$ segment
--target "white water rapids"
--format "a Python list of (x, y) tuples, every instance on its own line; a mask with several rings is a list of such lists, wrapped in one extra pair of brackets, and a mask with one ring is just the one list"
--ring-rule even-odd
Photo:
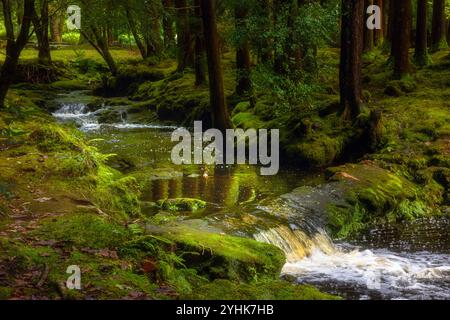
[(71, 121), (76, 123), (81, 131), (91, 131), (100, 129), (102, 127), (110, 127), (118, 129), (164, 129), (169, 128), (166, 126), (157, 125), (151, 124), (144, 124), (128, 123), (123, 117), (121, 122), (110, 124), (99, 123), (98, 118), (99, 114), (110, 108), (106, 106), (93, 112), (89, 111), (86, 105), (81, 103), (68, 103), (62, 105), (59, 110), (53, 113), (53, 116), (59, 120), (65, 122)]
[(282, 249), (286, 254), (288, 260), (282, 271), (282, 275), (301, 283), (313, 284), (327, 291), (339, 294), (343, 292), (348, 299), (450, 299), (450, 254), (441, 253), (421, 252), (396, 252), (385, 249), (375, 249), (369, 250), (347, 244), (333, 244), (323, 230), (318, 229), (318, 233), (309, 237), (303, 232), (298, 230), (291, 231), (288, 227), (279, 227), (267, 231), (263, 231), (255, 235), (256, 240), (272, 244)]

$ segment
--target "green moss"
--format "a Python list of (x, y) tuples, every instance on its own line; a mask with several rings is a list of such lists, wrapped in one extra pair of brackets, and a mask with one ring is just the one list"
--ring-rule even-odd
[(242, 113), (237, 113), (232, 119), (233, 124), (237, 127), (239, 127), (245, 129), (262, 129), (267, 127), (265, 123), (261, 121), (259, 117), (249, 112), (240, 112)]
[(403, 96), (401, 95), (411, 93), (417, 90), (417, 84), (415, 80), (410, 77), (405, 77), (400, 80), (398, 80), (390, 81), (387, 85), (386, 89), (385, 90), (385, 94), (396, 97)]
[(33, 233), (44, 239), (63, 241), (68, 245), (80, 248), (92, 248), (96, 249), (111, 248), (115, 248), (128, 239), (130, 235), (125, 228), (107, 221), (105, 218), (91, 214), (74, 214), (52, 219), (44, 220), (40, 228)]
[(173, 199), (159, 200), (158, 203), (162, 210), (173, 211), (177, 212), (178, 211), (184, 211), (195, 212), (206, 207), (206, 202), (198, 199), (183, 198), (179, 198), (177, 199)]
[(233, 116), (239, 113), (243, 112), (247, 112), (251, 107), (250, 102), (244, 101), (245, 102), (241, 102), (236, 105), (233, 110), (232, 113)]
[(85, 90), (89, 89), (89, 84), (86, 82), (81, 80), (75, 79), (71, 79), (73, 80), (62, 80), (51, 83), (50, 87), (54, 89), (61, 90), (69, 91), (76, 90)]
[(165, 227), (161, 229), (156, 229), (152, 228), (149, 232), (160, 234), (166, 238), (176, 243), (179, 251), (181, 252), (186, 265), (197, 270), (202, 275), (206, 275), (211, 279), (216, 279), (220, 278), (241, 281), (248, 281), (267, 278), (274, 279), (278, 277), (282, 267), (285, 262), (285, 256), (281, 250), (271, 245), (260, 243), (250, 239), (219, 234), (209, 232), (184, 226), (177, 226), (175, 227)]
[(346, 204), (331, 204), (327, 209), (329, 220), (329, 226), (333, 234), (339, 237), (345, 237), (355, 234), (363, 229), (367, 228), (368, 224), (384, 222), (395, 222), (433, 215), (434, 211), (430, 204), (417, 185), (388, 171), (371, 164), (358, 164), (352, 165), (348, 164), (343, 166), (328, 169), (327, 173), (333, 183), (338, 183), (335, 188), (341, 190)]
[(10, 298), (11, 298), (12, 294), (13, 294), (13, 290), (11, 288), (0, 286), (0, 300), (6, 300)]
[(296, 144), (289, 145), (287, 149), (290, 158), (295, 160), (296, 162), (305, 164), (309, 166), (322, 167), (332, 164), (335, 160), (341, 156), (345, 145), (345, 137), (330, 137), (326, 135), (315, 135)]
[(260, 282), (249, 284), (240, 284), (224, 280), (216, 280), (198, 288), (197, 287), (194, 293), (181, 297), (185, 299), (202, 300), (337, 300), (339, 297), (326, 294), (321, 292), (313, 287), (304, 285), (295, 285), (281, 280), (273, 281)]
[(40, 150), (47, 152), (61, 150), (66, 150), (81, 151), (85, 145), (84, 144), (80, 135), (80, 134), (74, 131), (70, 131), (58, 125), (50, 123), (46, 123), (42, 124), (32, 124), (30, 137), (31, 142), (36, 143)]

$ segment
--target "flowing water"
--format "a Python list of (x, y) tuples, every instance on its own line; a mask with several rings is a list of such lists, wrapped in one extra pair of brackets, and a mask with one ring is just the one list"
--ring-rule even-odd
[[(209, 203), (206, 209), (193, 215), (185, 216), (187, 222), (201, 219), (215, 229), (231, 234), (252, 237), (259, 241), (274, 244), (286, 252), (287, 262), (282, 271), (282, 277), (295, 282), (313, 284), (324, 291), (337, 294), (350, 299), (450, 299), (450, 222), (446, 220), (424, 220), (399, 226), (388, 226), (369, 232), (358, 240), (351, 243), (331, 240), (324, 229), (324, 218), (321, 214), (321, 208), (314, 208), (317, 199), (309, 196), (300, 200), (285, 195), (297, 187), (317, 185), (323, 181), (320, 173), (302, 171), (294, 168), (282, 168), (277, 176), (265, 177), (258, 175), (260, 169), (250, 166), (241, 166), (221, 168), (202, 166), (176, 166), (171, 163), (170, 154), (173, 144), (169, 139), (174, 128), (158, 124), (131, 123), (126, 116), (126, 106), (113, 108), (125, 114), (117, 123), (103, 124), (98, 122), (98, 115), (111, 107), (105, 106), (92, 112), (87, 106), (90, 97), (82, 92), (62, 96), (57, 101), (60, 107), (53, 115), (62, 122), (74, 122), (102, 152), (117, 155), (109, 164), (126, 173), (131, 173), (146, 182), (142, 198), (143, 204), (151, 203), (160, 199), (186, 197), (203, 199)], [(155, 214), (153, 207), (149, 206), (147, 214)]]

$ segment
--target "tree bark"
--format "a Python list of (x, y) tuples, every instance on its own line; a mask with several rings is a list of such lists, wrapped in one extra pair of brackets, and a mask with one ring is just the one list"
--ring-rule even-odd
[(0, 108), (3, 108), (7, 92), (12, 83), (17, 67), (20, 55), (22, 51), (29, 39), (29, 35), (34, 7), (34, 0), (24, 0), (24, 7), (19, 34), (16, 39), (14, 33), (14, 27), (12, 17), (10, 0), (2, 0), (2, 4), (5, 26), (7, 37), (6, 57), (1, 69), (0, 78)]
[(190, 26), (189, 8), (188, 8), (186, 0), (175, 0), (175, 8), (177, 12), (177, 35), (178, 57), (178, 65), (177, 72), (182, 72), (188, 67), (192, 67), (194, 63), (194, 56), (193, 39)]
[(173, 47), (175, 42), (174, 32), (173, 27), (173, 17), (174, 7), (173, 0), (163, 0), (164, 12), (163, 20), (164, 40), (164, 45), (166, 49), (169, 49)]
[(251, 95), (252, 88), (252, 84), (250, 76), (251, 61), (249, 45), (247, 37), (248, 34), (246, 25), (247, 23), (246, 19), (248, 18), (248, 9), (245, 3), (237, 3), (235, 9), (235, 15), (236, 29), (240, 35), (237, 46), (236, 51), (236, 57), (237, 79), (236, 91), (237, 95), (242, 96), (247, 96)]
[(143, 59), (146, 59), (148, 56), (147, 51), (138, 32), (135, 19), (134, 18), (132, 14), (131, 9), (127, 3), (125, 6), (125, 11), (129, 27), (134, 39)]
[(395, 6), (396, 0), (389, 0), (388, 18), (388, 22), (387, 35), (388, 44), (387, 48), (390, 48), (390, 53), (392, 59), (394, 56), (393, 38), (394, 38), (395, 30), (396, 19), (395, 14)]
[(394, 59), (394, 77), (399, 78), (399, 79), (408, 74), (410, 71), (409, 52), (410, 46), (412, 8), (411, 0), (404, 0), (400, 1), (394, 1), (394, 11), (395, 19), (394, 28), (395, 32), (393, 34), (392, 50)]
[(195, 35), (195, 58), (194, 65), (196, 81), (195, 82), (196, 86), (202, 85), (206, 83), (205, 59), (204, 40), (204, 32), (202, 22), (202, 14), (199, 0), (194, 1), (195, 10), (195, 14), (193, 26), (194, 31)]
[[(369, 29), (364, 23), (364, 42), (363, 51), (367, 53), (368, 52), (372, 51), (374, 47), (374, 30)], [(374, 4), (374, 1), (372, 0), (365, 0), (364, 10), (367, 10), (368, 7)]]
[(444, 49), (448, 48), (446, 36), (446, 30), (445, 7), (445, 0), (434, 0), (433, 3), (432, 29), (431, 38), (431, 49), (435, 52)]
[(41, 0), (40, 16), (38, 15), (35, 7), (33, 5), (33, 13), (32, 18), (36, 36), (38, 41), (38, 60), (40, 64), (47, 65), (51, 64), (52, 61), (51, 56), (49, 38), (49, 0)]
[(213, 126), (224, 133), (229, 129), (233, 127), (228, 111), (225, 96), (222, 67), (221, 65), (219, 43), (216, 18), (216, 0), (200, 0), (203, 22), (203, 26), (205, 34), (206, 49), (207, 55), (209, 76), (210, 94), (210, 100)]
[(82, 29), (81, 32), (83, 36), (97, 51), (102, 57), (106, 63), (112, 75), (116, 76), (118, 72), (117, 66), (110, 52), (107, 40), (107, 36), (105, 30), (100, 29), (95, 26), (89, 25), (90, 32), (89, 34)]
[(363, 49), (363, 29), (365, 25), (364, 20), (364, 0), (342, 0), (341, 44), (340, 71), (340, 98), (341, 110), (344, 120), (355, 120), (361, 111), (361, 97), (362, 93), (361, 84), (362, 53)]
[(428, 64), (427, 37), (427, 24), (428, 4), (428, 0), (417, 0), (417, 17), (416, 34), (415, 49), (415, 53), (414, 58), (416, 63), (421, 66)]
[(385, 26), (384, 1), (382, 0), (375, 0), (374, 3), (376, 5), (380, 8), (381, 20), (382, 21), (381, 25), (381, 29), (378, 29), (374, 30), (374, 45), (378, 47), (379, 46), (383, 44), (384, 40)]

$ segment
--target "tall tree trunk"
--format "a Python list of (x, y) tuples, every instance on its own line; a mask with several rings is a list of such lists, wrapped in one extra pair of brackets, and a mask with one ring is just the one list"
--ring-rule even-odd
[[(369, 52), (373, 50), (374, 46), (374, 31), (366, 27), (368, 26), (364, 26), (364, 40), (363, 51), (365, 52)], [(365, 9), (366, 11), (368, 7), (374, 4), (374, 1), (372, 0), (365, 0)]]
[(175, 0), (175, 8), (177, 12), (177, 35), (178, 57), (178, 65), (177, 72), (182, 72), (188, 67), (193, 66), (194, 62), (194, 56), (193, 39), (190, 26), (190, 19), (189, 10), (186, 0)]
[(90, 30), (89, 34), (82, 29), (81, 32), (83, 36), (96, 50), (102, 57), (106, 63), (112, 75), (116, 76), (118, 72), (117, 66), (113, 58), (109, 49), (106, 32), (102, 30), (95, 26), (91, 25), (92, 26), (88, 26)]
[(37, 13), (36, 8), (33, 8), (33, 21), (35, 32), (38, 42), (38, 60), (40, 64), (47, 65), (51, 64), (52, 60), (51, 57), (49, 39), (49, 0), (41, 0), (40, 17)]
[(2, 0), (2, 4), (5, 27), (8, 40), (7, 41), (5, 60), (1, 68), (0, 79), (0, 108), (3, 108), (7, 92), (12, 83), (17, 67), (20, 55), (22, 51), (29, 39), (29, 35), (34, 7), (34, 0), (24, 0), (24, 7), (19, 34), (16, 40), (14, 33), (14, 28), (11, 10), (11, 4), (10, 0)]
[(364, 0), (342, 0), (341, 44), (340, 71), (340, 98), (341, 110), (344, 120), (355, 120), (361, 111), (361, 77), (364, 25), (365, 27), (364, 18)]
[[(149, 39), (151, 40), (153, 50), (152, 53), (158, 55), (161, 53), (163, 45), (162, 43), (161, 32), (161, 20), (160, 18), (162, 13), (160, 10), (161, 8), (155, 5), (157, 4), (153, 3), (150, 3), (148, 9), (150, 13), (151, 21), (151, 30)], [(149, 55), (150, 51), (148, 51)]]
[(62, 36), (60, 30), (60, 17), (56, 14), (50, 17), (50, 32), (51, 38), (50, 36), (51, 42), (61, 43), (62, 41)]
[(195, 14), (193, 26), (194, 31), (195, 35), (195, 60), (194, 65), (196, 80), (195, 82), (196, 86), (202, 85), (206, 83), (205, 59), (204, 40), (204, 34), (202, 20), (202, 14), (200, 4), (200, 0), (195, 0), (194, 2), (195, 10)]
[(173, 47), (175, 42), (174, 32), (173, 27), (173, 19), (174, 7), (173, 0), (163, 0), (164, 13), (163, 18), (164, 41), (164, 43), (165, 49), (169, 49)]
[(395, 10), (395, 6), (396, 0), (389, 0), (388, 18), (388, 22), (387, 35), (388, 44), (387, 48), (390, 48), (390, 54), (392, 59), (394, 56), (394, 52), (393, 41), (394, 35), (396, 32), (395, 27), (396, 21)]
[(431, 47), (432, 51), (438, 51), (442, 49), (446, 49), (448, 46), (446, 36), (446, 29), (445, 6), (445, 0), (434, 0), (433, 3), (432, 29), (431, 38)]
[(383, 44), (384, 40), (385, 25), (384, 2), (383, 0), (375, 0), (374, 3), (376, 5), (380, 8), (381, 20), (382, 21), (381, 25), (381, 29), (378, 29), (374, 30), (374, 44), (375, 46), (379, 46)]
[(229, 115), (225, 97), (223, 74), (220, 57), (219, 40), (217, 31), (216, 12), (216, 0), (200, 0), (203, 20), (203, 24), (205, 35), (206, 48), (208, 64), (210, 92), (210, 100), (213, 126), (225, 133), (227, 129), (233, 128), (232, 123)]
[(394, 59), (394, 76), (397, 78), (401, 78), (410, 72), (409, 52), (411, 36), (412, 8), (411, 0), (404, 0), (400, 1), (394, 1), (394, 9), (395, 19), (394, 30), (397, 30), (393, 34), (393, 41), (392, 43)]
[(416, 63), (421, 66), (428, 64), (427, 33), (427, 24), (428, 4), (428, 0), (417, 0), (417, 21), (416, 32), (415, 51), (414, 58)]
[(235, 8), (235, 13), (236, 29), (241, 38), (238, 41), (236, 52), (237, 81), (236, 90), (237, 95), (242, 96), (247, 96), (251, 95), (252, 88), (252, 84), (250, 76), (251, 61), (250, 56), (250, 52), (248, 40), (247, 20), (248, 16), (248, 9), (245, 3), (236, 3)]
[(143, 59), (146, 59), (148, 56), (147, 51), (138, 32), (135, 19), (134, 18), (132, 14), (131, 9), (127, 3), (125, 6), (125, 11), (129, 27), (134, 39)]

